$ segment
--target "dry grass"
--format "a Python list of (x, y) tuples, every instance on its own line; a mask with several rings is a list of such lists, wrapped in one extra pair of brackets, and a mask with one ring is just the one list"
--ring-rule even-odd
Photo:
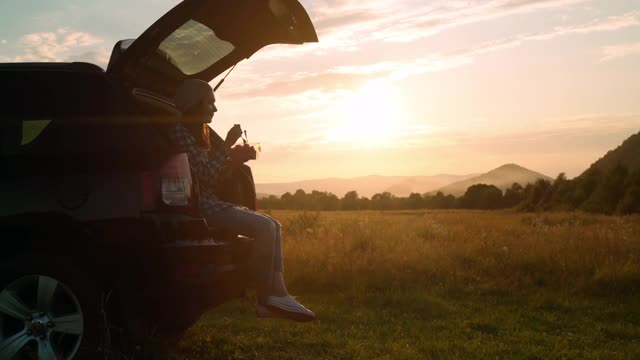
[(638, 293), (640, 284), (640, 219), (636, 217), (620, 218), (572, 214), (526, 215), (502, 212), (439, 211), (426, 212), (276, 213), (285, 225), (285, 250), (291, 285), (302, 292), (323, 293), (329, 290), (356, 290), (396, 287), (401, 288), (454, 288), (481, 292), (490, 290), (527, 291), (537, 288), (551, 288), (568, 292)]
[(255, 320), (249, 301), (226, 305), (207, 314), (183, 341), (174, 358), (288, 358), (292, 359), (377, 358), (631, 358), (640, 352), (640, 217), (609, 217), (570, 213), (533, 215), (507, 212), (437, 211), (311, 213), (280, 211), (272, 213), (284, 224), (286, 271), (290, 289), (319, 314), (319, 320), (311, 324), (297, 324), (274, 320)]

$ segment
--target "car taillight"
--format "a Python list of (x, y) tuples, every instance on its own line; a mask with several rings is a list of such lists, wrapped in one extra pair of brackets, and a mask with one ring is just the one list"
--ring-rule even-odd
[(170, 156), (157, 172), (145, 172), (141, 174), (142, 200), (142, 207), (143, 211), (159, 211), (166, 210), (186, 212), (191, 212), (194, 207), (194, 188), (187, 155), (183, 153)]
[(165, 205), (172, 206), (185, 206), (189, 205), (192, 194), (192, 180), (187, 155), (184, 153), (171, 156), (162, 168), (160, 172), (162, 201)]
[(163, 201), (166, 205), (177, 206), (186, 206), (189, 202), (189, 198), (188, 187), (185, 183), (185, 179), (177, 177), (172, 177), (168, 178), (162, 178), (162, 197)]

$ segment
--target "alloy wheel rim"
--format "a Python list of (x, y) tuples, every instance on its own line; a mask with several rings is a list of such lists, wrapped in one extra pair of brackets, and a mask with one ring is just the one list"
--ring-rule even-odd
[(66, 285), (51, 277), (39, 275), (32, 275), (19, 278), (0, 291), (0, 359), (10, 359), (33, 358), (36, 354), (38, 359), (71, 359), (77, 352), (83, 337), (84, 329), (84, 320), (80, 305), (75, 295)]

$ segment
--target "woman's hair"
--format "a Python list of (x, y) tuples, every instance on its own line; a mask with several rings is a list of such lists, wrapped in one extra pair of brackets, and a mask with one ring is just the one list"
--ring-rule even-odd
[(202, 148), (207, 150), (211, 149), (210, 134), (211, 128), (206, 124), (185, 124), (185, 127), (190, 131), (193, 136), (195, 140), (197, 145)]
[(197, 79), (186, 79), (178, 88), (174, 100), (176, 107), (182, 112), (183, 120), (183, 124), (189, 129), (195, 140), (197, 145), (208, 150), (211, 149), (210, 134), (211, 129), (206, 123), (210, 122), (210, 115), (203, 111), (203, 102), (212, 97), (212, 90), (210, 86), (207, 82)]

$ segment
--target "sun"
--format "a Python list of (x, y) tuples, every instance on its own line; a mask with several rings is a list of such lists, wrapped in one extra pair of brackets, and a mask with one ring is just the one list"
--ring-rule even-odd
[(338, 103), (332, 111), (332, 126), (326, 131), (326, 137), (329, 142), (351, 143), (359, 147), (369, 147), (389, 144), (397, 140), (400, 134), (401, 111), (395, 90), (388, 85), (380, 82), (370, 82)]

